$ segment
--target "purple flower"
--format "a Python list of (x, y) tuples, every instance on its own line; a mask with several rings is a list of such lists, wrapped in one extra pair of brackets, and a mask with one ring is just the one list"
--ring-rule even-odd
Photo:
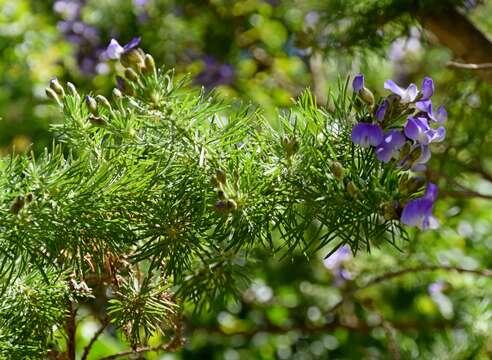
[(394, 158), (398, 158), (400, 150), (405, 143), (406, 139), (402, 132), (397, 130), (390, 130), (384, 134), (383, 140), (376, 148), (376, 156), (381, 162), (387, 163)]
[(389, 106), (389, 102), (385, 99), (383, 101), (378, 107), (375, 114), (376, 119), (380, 121), (383, 121), (388, 107)]
[(363, 123), (359, 123), (353, 127), (351, 136), (354, 144), (357, 144), (364, 148), (371, 146), (378, 146), (383, 140), (383, 132), (379, 125), (375, 124)]
[(417, 109), (425, 113), (429, 118), (430, 119), (436, 122), (444, 122), (446, 121), (448, 116), (447, 112), (443, 106), (440, 106), (437, 110), (435, 114), (433, 112), (433, 108), (431, 100), (425, 100), (423, 101), (418, 101), (415, 105)]
[(405, 89), (404, 89), (400, 87), (392, 80), (387, 80), (384, 84), (384, 88), (389, 90), (400, 97), (400, 102), (404, 104), (412, 102), (415, 100), (418, 94), (418, 90), (416, 85), (412, 83)]
[(117, 40), (113, 39), (111, 39), (110, 43), (107, 48), (105, 54), (107, 58), (116, 60), (120, 59), (121, 55), (128, 52), (133, 49), (137, 48), (141, 41), (141, 37), (134, 37), (130, 42), (123, 46), (120, 45)]
[(343, 265), (343, 263), (352, 258), (352, 254), (349, 246), (348, 245), (344, 245), (340, 247), (333, 253), (327, 258), (323, 260), (323, 262), (325, 267), (331, 270), (339, 268)]
[(431, 296), (434, 295), (441, 293), (442, 293), (446, 286), (445, 282), (443, 280), (439, 280), (435, 282), (430, 284), (428, 287), (428, 292)]
[(421, 90), (422, 96), (421, 100), (428, 100), (433, 95), (434, 91), (434, 85), (433, 80), (429, 77), (424, 77), (422, 84), (422, 88)]
[(146, 6), (146, 5), (148, 2), (148, 0), (133, 0), (133, 3), (135, 7), (142, 7)]
[(427, 145), (432, 142), (439, 142), (443, 140), (445, 136), (445, 128), (441, 126), (437, 129), (430, 128), (427, 119), (423, 117), (409, 117), (405, 125), (404, 130), (405, 135), (409, 138), (422, 145)]
[(361, 74), (359, 74), (354, 77), (352, 84), (353, 91), (358, 94), (364, 87), (365, 83), (364, 76)]
[(424, 196), (410, 201), (404, 206), (401, 218), (402, 223), (408, 226), (415, 226), (420, 229), (424, 230), (429, 228), (434, 229), (438, 227), (438, 222), (436, 218), (432, 216), (432, 212), (435, 201), (437, 197), (438, 189), (437, 185), (429, 182)]

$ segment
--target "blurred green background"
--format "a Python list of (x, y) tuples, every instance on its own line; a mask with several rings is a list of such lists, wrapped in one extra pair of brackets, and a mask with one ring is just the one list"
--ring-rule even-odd
[[(384, 247), (365, 254), (336, 253), (331, 259), (307, 258), (302, 255), (280, 261), (259, 253), (251, 283), (239, 299), (232, 299), (227, 307), (200, 314), (186, 313), (186, 345), (174, 354), (145, 354), (147, 359), (414, 359), (492, 359), (492, 284), (485, 277), (448, 271), (410, 272), (356, 292), (350, 292), (372, 276), (425, 263), (476, 269), (492, 268), (492, 84), (476, 71), (447, 66), (448, 62), (461, 60), (452, 47), (443, 45), (439, 34), (427, 30), (426, 16), (446, 17), (447, 10), (457, 12), (487, 36), (492, 37), (492, 3), (488, 1), (441, 1), (243, 0), (174, 1), (170, 0), (0, 0), (0, 149), (3, 154), (41, 151), (55, 139), (48, 129), (61, 116), (45, 97), (44, 89), (53, 77), (75, 83), (83, 91), (110, 95), (118, 68), (105, 58), (105, 49), (112, 37), (124, 44), (137, 35), (142, 38), (141, 47), (153, 55), (157, 63), (165, 68), (175, 68), (178, 76), (190, 76), (195, 86), (202, 86), (226, 101), (247, 103), (259, 108), (274, 122), (279, 111), (290, 106), (307, 86), (313, 90), (320, 106), (333, 106), (326, 100), (329, 89), (334, 90), (338, 81), (359, 72), (364, 73), (369, 87), (376, 93), (383, 94), (382, 82), (391, 77), (399, 83), (420, 82), (425, 75), (432, 76), (436, 84), (436, 98), (449, 109), (448, 138), (438, 147), (430, 165), (429, 177), (440, 184), (441, 196), (436, 213), (441, 223), (440, 230), (412, 234), (411, 240), (399, 249)], [(97, 359), (127, 348), (120, 334), (109, 331), (97, 341), (89, 358)], [(88, 311), (78, 330), (80, 350), (87, 343), (99, 326), (93, 312)], [(336, 317), (327, 313), (331, 304), (345, 294), (351, 294)], [(469, 48), (479, 47), (470, 36)]]

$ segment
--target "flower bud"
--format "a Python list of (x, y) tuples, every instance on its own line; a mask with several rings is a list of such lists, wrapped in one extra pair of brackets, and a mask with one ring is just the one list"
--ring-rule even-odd
[(385, 220), (394, 220), (399, 218), (397, 211), (398, 206), (398, 202), (394, 201), (390, 201), (383, 203), (381, 206), (382, 213)]
[(61, 96), (65, 96), (65, 92), (59, 81), (55, 78), (50, 81), (50, 87), (56, 94)]
[(79, 95), (74, 84), (70, 82), (67, 82), (67, 87), (69, 94), (75, 97), (79, 97)]
[(358, 190), (356, 186), (353, 181), (349, 181), (347, 184), (346, 188), (347, 192), (352, 198), (356, 198), (358, 194)]
[(131, 67), (139, 69), (138, 68), (138, 67), (143, 65), (144, 63), (144, 57), (145, 55), (142, 50), (138, 48), (135, 48), (123, 53), (120, 58), (120, 61), (123, 66), (127, 68)]
[(298, 149), (298, 141), (294, 136), (290, 137), (288, 136), (284, 136), (282, 140), (282, 144), (286, 152), (288, 157), (292, 156)]
[(107, 124), (105, 120), (100, 117), (94, 116), (90, 116), (89, 119), (89, 123), (90, 121), (91, 125), (98, 127), (103, 127)]
[(225, 192), (222, 190), (218, 190), (217, 193), (218, 198), (221, 200), (225, 200), (226, 198)]
[(124, 72), (125, 78), (132, 82), (138, 82), (139, 78), (137, 73), (131, 68), (126, 68)]
[(118, 86), (118, 89), (124, 94), (128, 96), (134, 96), (135, 94), (135, 92), (132, 86), (126, 80), (119, 76), (116, 77), (116, 78)]
[(237, 209), (237, 203), (232, 199), (228, 199), (226, 202), (226, 204), (228, 211), (233, 211)]
[(400, 192), (405, 195), (411, 195), (418, 191), (419, 190), (426, 184), (426, 180), (425, 177), (421, 176), (416, 176), (406, 179), (404, 179), (400, 182), (399, 187)]
[(46, 88), (45, 90), (47, 97), (57, 102), (57, 104), (61, 106), (62, 104), (54, 90), (50, 88)]
[(109, 109), (111, 109), (111, 106), (107, 98), (102, 95), (97, 95), (96, 98), (95, 98), (98, 103)]
[(227, 182), (227, 178), (225, 172), (221, 169), (216, 169), (215, 176), (218, 182), (222, 184), (226, 184)]
[(227, 202), (223, 200), (218, 200), (214, 205), (215, 210), (219, 213), (226, 213), (228, 212), (227, 207)]
[(342, 179), (344, 175), (344, 171), (345, 171), (343, 167), (339, 162), (335, 161), (331, 163), (331, 170), (334, 176), (337, 180), (341, 180)]
[(144, 64), (143, 73), (146, 75), (156, 75), (156, 69), (155, 62), (153, 58), (150, 54), (146, 54), (144, 60)]
[(359, 94), (359, 96), (367, 105), (371, 106), (373, 105), (375, 101), (374, 96), (370, 90), (365, 87), (363, 87)]
[(113, 99), (117, 102), (122, 100), (123, 96), (123, 95), (119, 89), (115, 88), (114, 88), (112, 92)]
[(25, 203), (25, 200), (23, 195), (18, 195), (12, 204), (10, 209), (13, 214), (17, 215), (23, 207)]
[(94, 98), (88, 95), (85, 98), (85, 102), (88, 109), (89, 109), (90, 113), (97, 116), (98, 113), (97, 108), (97, 103)]

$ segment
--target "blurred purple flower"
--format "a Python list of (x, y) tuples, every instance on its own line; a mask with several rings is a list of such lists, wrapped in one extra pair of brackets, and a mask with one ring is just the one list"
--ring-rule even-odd
[(442, 293), (445, 288), (445, 283), (443, 280), (439, 280), (435, 282), (430, 284), (428, 287), (428, 292), (430, 296), (435, 295), (439, 293)]
[(135, 7), (143, 7), (147, 5), (148, 1), (149, 0), (133, 0), (133, 3)]
[(443, 140), (445, 136), (445, 128), (441, 126), (437, 130), (430, 127), (426, 118), (420, 117), (415, 118), (413, 117), (409, 117), (405, 125), (404, 130), (405, 135), (410, 139), (414, 140), (417, 143), (423, 145), (427, 145), (432, 142), (439, 142)]
[(447, 112), (443, 106), (441, 106), (437, 109), (436, 113), (433, 112), (433, 108), (431, 100), (424, 100), (422, 101), (418, 101), (415, 105), (417, 109), (425, 113), (429, 118), (430, 119), (436, 122), (444, 122), (447, 120), (447, 116), (448, 118)]
[(194, 83), (201, 85), (208, 89), (210, 89), (220, 85), (228, 85), (234, 83), (234, 71), (233, 67), (229, 64), (222, 64), (217, 62), (213, 57), (209, 56), (205, 56), (203, 60), (205, 67), (194, 79)]
[(390, 130), (384, 134), (383, 140), (376, 148), (376, 156), (381, 162), (388, 163), (391, 159), (399, 157), (400, 149), (404, 146), (406, 139), (402, 132), (397, 130)]
[(340, 247), (333, 253), (327, 258), (323, 260), (324, 266), (329, 269), (332, 270), (340, 267), (343, 263), (352, 258), (352, 253), (349, 246), (348, 245), (344, 245)]
[(400, 97), (400, 102), (404, 104), (412, 102), (416, 99), (418, 94), (418, 90), (416, 85), (412, 83), (405, 89), (404, 89), (400, 87), (392, 80), (387, 80), (384, 84), (384, 88), (389, 90)]
[(353, 127), (351, 136), (352, 138), (352, 142), (359, 145), (364, 148), (372, 146), (378, 146), (383, 140), (383, 132), (379, 125), (375, 124), (363, 123), (359, 123)]
[(438, 221), (432, 214), (434, 203), (437, 197), (438, 189), (437, 185), (429, 182), (424, 196), (410, 201), (404, 206), (401, 218), (402, 223), (408, 226), (415, 226), (420, 229), (424, 230), (429, 228), (434, 229), (438, 227)]
[(348, 245), (344, 245), (339, 247), (336, 251), (327, 258), (323, 260), (324, 266), (329, 269), (332, 274), (334, 278), (335, 285), (339, 286), (343, 284), (345, 281), (353, 279), (353, 276), (344, 266), (346, 262), (353, 258), (352, 253)]

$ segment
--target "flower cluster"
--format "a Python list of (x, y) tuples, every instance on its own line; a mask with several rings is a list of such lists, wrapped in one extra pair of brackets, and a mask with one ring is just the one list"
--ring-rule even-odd
[[(447, 113), (444, 107), (440, 105), (436, 110), (433, 106), (431, 98), (434, 93), (434, 81), (429, 77), (424, 77), (420, 91), (414, 83), (405, 88), (400, 87), (392, 80), (387, 80), (384, 85), (385, 89), (390, 90), (391, 94), (375, 103), (374, 97), (371, 91), (365, 87), (364, 76), (360, 74), (353, 79), (352, 87), (359, 99), (366, 103), (372, 115), (355, 125), (352, 130), (352, 142), (364, 148), (372, 147), (378, 160), (386, 164), (393, 165), (403, 170), (424, 171), (431, 156), (430, 143), (441, 142), (445, 136), (445, 127), (437, 125), (447, 121)], [(429, 182), (425, 195), (421, 198), (412, 200), (407, 203), (401, 213), (401, 222), (410, 226), (416, 226), (422, 229), (434, 228), (438, 222), (432, 217), (433, 204), (437, 196), (437, 186)]]

